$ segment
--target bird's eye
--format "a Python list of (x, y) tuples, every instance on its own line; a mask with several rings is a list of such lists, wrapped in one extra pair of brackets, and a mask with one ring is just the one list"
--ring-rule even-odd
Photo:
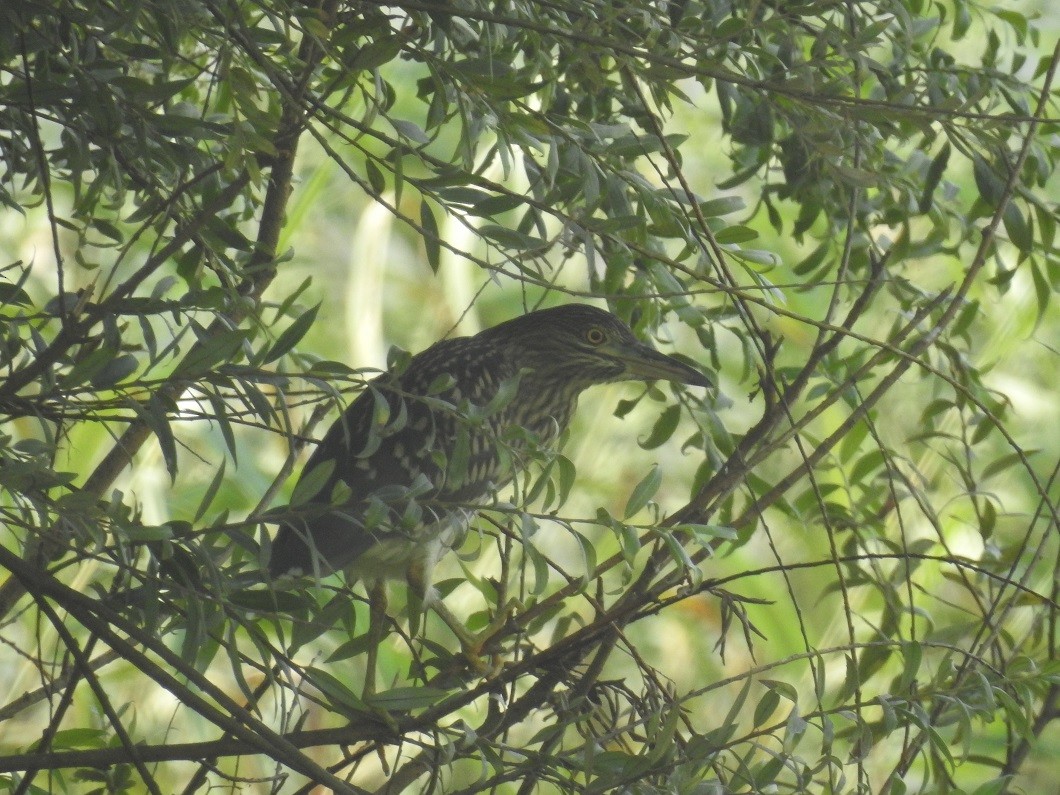
[(591, 345), (600, 345), (605, 341), (606, 335), (603, 330), (597, 327), (591, 327), (585, 334), (585, 338)]

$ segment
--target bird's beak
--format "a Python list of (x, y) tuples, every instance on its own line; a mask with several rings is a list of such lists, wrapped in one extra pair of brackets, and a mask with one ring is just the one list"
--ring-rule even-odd
[(635, 342), (633, 343), (622, 343), (611, 352), (612, 356), (624, 365), (627, 378), (638, 380), (664, 380), (702, 387), (714, 387), (713, 381), (703, 373), (669, 356), (663, 354), (646, 344)]

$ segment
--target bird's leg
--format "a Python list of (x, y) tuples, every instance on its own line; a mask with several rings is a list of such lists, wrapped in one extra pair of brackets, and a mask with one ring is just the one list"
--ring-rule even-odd
[(377, 579), (368, 589), (369, 615), (368, 644), (366, 658), (366, 671), (362, 697), (366, 701), (374, 694), (378, 648), (386, 634), (387, 610), (387, 595), (385, 582)]
[(422, 617), (428, 605), (433, 601), (431, 591), (426, 570), (422, 563), (417, 562), (410, 565), (406, 572), (406, 581), (409, 587), (407, 611), (409, 618), (409, 628), (410, 636), (414, 637), (418, 635)]
[(459, 620), (448, 610), (428, 583), (427, 573), (423, 565), (415, 564), (406, 569), (406, 578), (409, 588), (408, 608), (410, 629), (410, 634), (414, 636), (418, 634), (421, 617), (428, 607), (435, 612), (459, 640), (464, 654), (475, 665), (480, 655), (476, 651), (481, 649), (481, 645)]
[(406, 579), (409, 586), (409, 600), (410, 634), (417, 634), (421, 617), (428, 608), (434, 611), (457, 638), (461, 646), (462, 654), (468, 662), (479, 674), (489, 677), (497, 672), (497, 663), (484, 664), (482, 660), (483, 650), (489, 642), (507, 623), (513, 609), (514, 605), (507, 605), (481, 633), (471, 633), (460, 619), (450, 612), (440, 598), (429, 585), (425, 570), (422, 566), (411, 566), (406, 573)]

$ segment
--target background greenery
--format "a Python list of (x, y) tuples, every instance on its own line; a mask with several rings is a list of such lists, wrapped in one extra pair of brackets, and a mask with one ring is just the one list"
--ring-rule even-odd
[[(0, 777), (15, 792), (279, 790), (502, 792), (1045, 792), (1056, 786), (1058, 512), (1056, 106), (1057, 18), (1044, 2), (988, 7), (968, 3), (430, 2), (100, 2), (6, 3), (0, 9), (0, 245), (2, 465)], [(266, 510), (284, 505), (306, 444), (398, 347), (416, 351), (448, 333), (470, 333), (531, 308), (588, 299), (629, 319), (641, 336), (716, 373), (716, 392), (621, 385), (587, 393), (565, 446), (490, 510), (438, 573), (448, 606), (479, 629), (511, 598), (517, 601), (487, 678), (467, 669), (440, 623), (411, 638), (394, 589), (394, 631), (380, 647), (381, 694), (362, 702), (366, 611), (360, 589), (338, 577), (292, 593), (244, 587), (265, 553)]]

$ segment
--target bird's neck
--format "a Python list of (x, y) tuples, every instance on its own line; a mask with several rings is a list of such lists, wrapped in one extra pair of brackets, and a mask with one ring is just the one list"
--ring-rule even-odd
[(543, 441), (548, 441), (566, 429), (576, 409), (579, 395), (585, 387), (579, 385), (574, 378), (557, 383), (554, 377), (542, 378), (533, 370), (526, 370), (520, 379), (518, 397), (512, 402), (510, 415), (507, 419), (507, 424), (524, 427)]

